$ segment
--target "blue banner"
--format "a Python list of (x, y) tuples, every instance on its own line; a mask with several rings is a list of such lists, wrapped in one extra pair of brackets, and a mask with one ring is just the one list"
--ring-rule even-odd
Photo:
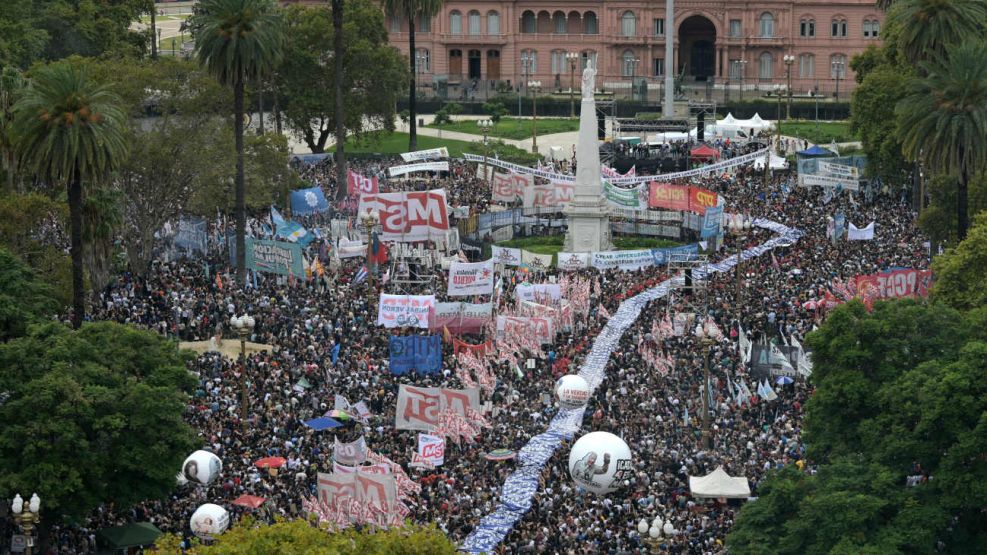
[[(245, 237), (247, 269), (257, 272), (275, 273), (283, 275), (292, 275), (301, 279), (305, 278), (304, 264), (301, 245), (280, 241), (262, 240), (251, 237)], [(231, 265), (236, 266), (236, 258), (235, 237), (229, 235), (228, 239), (231, 261)]]
[(691, 258), (699, 253), (699, 248), (698, 244), (690, 244), (677, 247), (658, 249), (651, 249), (651, 253), (654, 260), (654, 265), (664, 265), (668, 263), (669, 259), (672, 254), (685, 255), (693, 255), (688, 257)]
[(177, 222), (177, 232), (174, 238), (174, 245), (179, 248), (189, 250), (195, 250), (202, 253), (206, 253), (208, 239), (207, 226), (206, 221), (201, 218), (192, 218), (190, 219), (182, 219)]
[(329, 205), (320, 186), (310, 188), (297, 190), (290, 193), (290, 201), (292, 213), (294, 216), (305, 215), (327, 211), (329, 209)]
[(832, 238), (833, 242), (839, 241), (843, 236), (846, 230), (846, 221), (844, 213), (840, 211), (835, 214), (834, 219), (834, 234)]
[(720, 234), (720, 228), (723, 210), (723, 206), (707, 207), (703, 217), (700, 236), (705, 239), (715, 237)]
[(431, 374), (439, 372), (442, 367), (442, 350), (441, 339), (439, 335), (430, 335), (428, 336), (410, 336), (404, 337), (392, 336), (389, 343), (390, 357), (390, 372), (395, 375), (402, 375), (413, 370), (420, 374)]

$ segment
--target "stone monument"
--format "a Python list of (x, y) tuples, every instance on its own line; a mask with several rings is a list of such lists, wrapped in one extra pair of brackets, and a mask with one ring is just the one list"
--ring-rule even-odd
[(568, 220), (568, 229), (565, 242), (565, 252), (583, 252), (606, 251), (612, 248), (610, 233), (609, 206), (602, 195), (601, 167), (597, 134), (597, 123), (594, 94), (596, 71), (591, 60), (582, 74), (582, 91), (579, 132), (576, 154), (576, 162), (577, 166), (574, 197), (564, 211)]

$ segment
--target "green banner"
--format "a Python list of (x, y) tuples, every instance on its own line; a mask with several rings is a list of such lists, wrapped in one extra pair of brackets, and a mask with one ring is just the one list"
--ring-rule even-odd
[(634, 209), (641, 209), (642, 205), (639, 185), (629, 189), (616, 187), (610, 183), (605, 181), (603, 186), (605, 198), (612, 204), (622, 207)]
[(257, 239), (246, 237), (247, 268), (255, 271), (288, 275), (293, 275), (298, 278), (304, 279), (305, 275), (302, 252), (302, 248), (297, 244), (288, 242)]

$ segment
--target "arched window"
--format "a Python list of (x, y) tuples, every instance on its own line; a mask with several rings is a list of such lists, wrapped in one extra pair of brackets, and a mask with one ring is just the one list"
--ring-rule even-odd
[(531, 10), (523, 12), (521, 20), (521, 33), (536, 33), (536, 18), (534, 13)]
[(759, 75), (760, 79), (767, 80), (773, 78), (773, 55), (769, 52), (765, 52), (760, 55), (759, 62)]
[(877, 38), (879, 35), (880, 26), (880, 22), (876, 20), (864, 20), (863, 25), (863, 36), (866, 38)]
[(832, 20), (832, 37), (836, 37), (843, 38), (847, 37), (847, 21), (841, 17), (837, 17)]
[(521, 59), (522, 71), (526, 71), (530, 75), (537, 73), (537, 51), (528, 49), (530, 50), (521, 50)]
[(487, 15), (487, 35), (500, 35), (499, 13), (496, 11), (489, 11)]
[(804, 18), (800, 20), (800, 37), (815, 37), (815, 23), (814, 19), (810, 18)]
[(801, 54), (799, 57), (799, 78), (814, 78), (814, 54)]
[(833, 54), (831, 57), (831, 62), (830, 66), (831, 72), (831, 78), (845, 78), (847, 67), (847, 57), (843, 54)]
[(389, 15), (389, 31), (393, 33), (401, 32), (402, 18), (396, 15)]
[(593, 12), (586, 12), (583, 17), (584, 21), (584, 34), (598, 34), (598, 22), (596, 14)]
[(760, 17), (760, 36), (767, 38), (774, 37), (774, 18), (772, 14), (768, 12), (764, 12)]
[(636, 36), (636, 17), (634, 13), (628, 10), (623, 13), (621, 17), (621, 36), (630, 37)]
[(457, 10), (453, 10), (455, 11), (450, 12), (449, 19), (450, 17), (450, 33), (453, 35), (462, 35), (462, 14)]
[(554, 33), (557, 34), (567, 34), (567, 19), (564, 13), (560, 11), (556, 11), (552, 17), (553, 21)]
[(468, 29), (469, 35), (481, 35), (481, 16), (479, 12), (475, 10), (473, 10), (468, 13)]
[(431, 18), (421, 16), (418, 20), (418, 32), (423, 33), (431, 33)]
[(598, 68), (597, 59), (597, 55), (596, 51), (590, 50), (586, 50), (581, 53), (580, 70), (586, 69), (588, 67), (588, 63), (592, 61), (594, 68)]
[(430, 53), (428, 49), (422, 48), (416, 50), (416, 71), (422, 73), (426, 73), (430, 72)]
[(639, 60), (636, 57), (633, 51), (629, 50), (625, 50), (622, 55), (622, 76), (630, 77), (636, 74), (636, 66)]

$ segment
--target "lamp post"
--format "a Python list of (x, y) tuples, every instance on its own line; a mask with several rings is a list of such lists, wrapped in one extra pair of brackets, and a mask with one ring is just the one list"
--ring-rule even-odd
[[(528, 79), (534, 64), (535, 58), (533, 54), (529, 52), (522, 52), (521, 57), (522, 72), (524, 77), (523, 84), (527, 86)], [(522, 116), (521, 88), (519, 85), (518, 92), (518, 118)]]
[(746, 70), (746, 66), (748, 62), (745, 58), (738, 61), (740, 68), (740, 100), (743, 101), (744, 93), (744, 82)]
[(575, 52), (567, 52), (565, 58), (568, 62), (570, 70), (570, 89), (569, 93), (570, 101), (570, 118), (575, 118), (574, 103), (574, 75), (578, 59), (579, 59), (579, 54)]
[(728, 228), (731, 233), (735, 236), (737, 248), (737, 262), (735, 266), (736, 288), (736, 297), (737, 313), (736, 317), (738, 326), (738, 333), (741, 319), (741, 307), (743, 304), (742, 274), (743, 276), (742, 266), (743, 264), (741, 256), (742, 250), (752, 225), (751, 220), (745, 216), (739, 215), (732, 219)]
[(709, 355), (711, 346), (715, 343), (715, 339), (711, 335), (709, 326), (710, 320), (707, 319), (703, 324), (697, 326), (694, 333), (703, 348), (704, 354), (704, 383), (701, 391), (703, 416), (702, 421), (702, 441), (705, 449), (710, 449), (711, 443), (709, 392), (710, 375), (709, 364)]
[(787, 90), (788, 94), (787, 103), (786, 120), (791, 120), (792, 91), (791, 82), (791, 67), (795, 60), (795, 56), (787, 53), (783, 58), (786, 69)]
[(484, 157), (483, 172), (484, 178), (489, 184), (488, 169), (488, 145), (487, 141), (488, 133), (494, 123), (488, 119), (482, 119), (477, 121), (478, 126), (482, 132), (484, 149)]
[(777, 110), (776, 133), (776, 148), (780, 148), (781, 124), (781, 113), (782, 99), (784, 94), (787, 89), (786, 85), (776, 83), (773, 85), (773, 89), (778, 101)]
[(643, 518), (637, 525), (637, 530), (642, 539), (642, 542), (648, 545), (652, 553), (659, 553), (658, 549), (661, 541), (663, 522), (660, 515), (654, 518), (650, 525), (647, 520)]
[(842, 60), (832, 61), (832, 68), (835, 75), (836, 83), (835, 96), (835, 100), (839, 102), (839, 81), (842, 76), (843, 71), (845, 63)]
[(13, 519), (23, 532), (26, 537), (26, 555), (31, 555), (34, 544), (33, 530), (40, 521), (40, 498), (35, 492), (30, 499), (26, 510), (24, 506), (24, 501), (20, 495), (16, 494), (11, 505), (13, 515)]
[(632, 74), (631, 85), (631, 99), (632, 101), (636, 100), (635, 96), (636, 78), (636, 67), (640, 60), (639, 58), (635, 57), (629, 60), (629, 62), (631, 65)]
[(369, 209), (359, 217), (366, 231), (367, 235), (366, 259), (369, 282), (371, 291), (375, 291), (375, 279), (374, 264), (372, 254), (373, 243), (372, 234), (375, 228), (380, 222), (380, 217), (378, 212), (373, 209)]
[(239, 337), (241, 350), (241, 370), (240, 377), (241, 399), (241, 420), (244, 431), (246, 429), (248, 414), (249, 398), (247, 384), (246, 340), (252, 333), (255, 325), (255, 321), (253, 317), (248, 315), (234, 316), (230, 317), (230, 324)]
[(415, 52), (415, 78), (416, 96), (420, 91), (421, 78), (422, 58), (422, 52)]
[(538, 154), (537, 141), (537, 96), (542, 84), (540, 81), (534, 80), (536, 81), (528, 81), (527, 84), (530, 91), (532, 91), (533, 110), (532, 125), (532, 152)]

